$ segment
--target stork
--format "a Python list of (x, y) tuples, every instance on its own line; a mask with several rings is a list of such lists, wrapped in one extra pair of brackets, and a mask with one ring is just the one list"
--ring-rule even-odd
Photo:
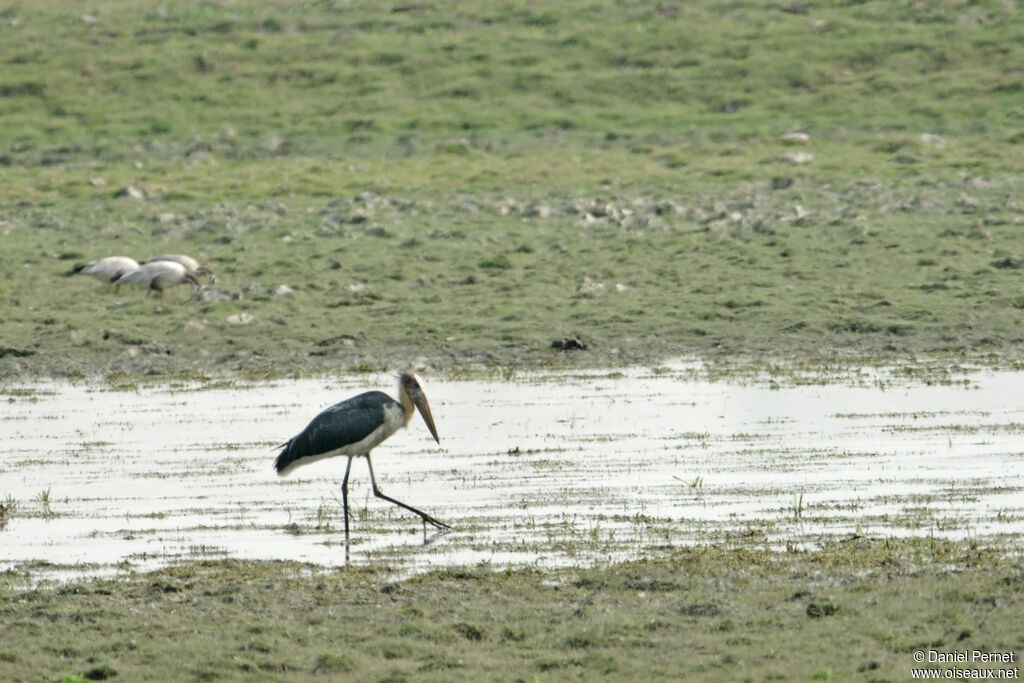
[(155, 290), (162, 298), (164, 289), (187, 282), (192, 283), (197, 290), (200, 286), (197, 277), (197, 273), (188, 269), (180, 263), (168, 261), (158, 261), (144, 264), (124, 274), (115, 281), (115, 285), (128, 284), (147, 288), (147, 298)]
[(274, 463), (277, 473), (283, 477), (298, 467), (334, 456), (346, 456), (348, 460), (341, 486), (345, 519), (346, 539), (349, 533), (348, 482), (353, 457), (366, 457), (374, 495), (420, 516), (426, 529), (427, 522), (440, 529), (452, 528), (428, 514), (384, 494), (376, 483), (370, 455), (371, 450), (403, 427), (407, 426), (413, 415), (414, 409), (418, 410), (435, 441), (439, 444), (439, 439), (428, 402), (419, 377), (412, 372), (402, 372), (399, 381), (399, 401), (379, 391), (366, 392), (340, 402), (324, 410), (313, 419), (302, 432), (278, 447), (282, 449)]
[(116, 292), (119, 288), (117, 281), (122, 275), (139, 267), (139, 263), (129, 257), (119, 256), (111, 256), (87, 264), (79, 268), (75, 272), (80, 274), (89, 275), (110, 285), (112, 290)]
[(181, 254), (162, 254), (146, 260), (143, 265), (156, 262), (172, 262), (181, 264), (188, 270), (196, 274), (205, 275), (209, 278), (212, 283), (216, 283), (217, 279), (214, 273), (208, 266), (200, 264), (197, 260), (187, 255)]

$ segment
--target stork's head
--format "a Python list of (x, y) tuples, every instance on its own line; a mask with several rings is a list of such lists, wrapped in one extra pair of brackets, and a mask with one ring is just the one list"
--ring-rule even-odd
[(410, 371), (400, 373), (400, 391), (402, 402), (407, 403), (404, 399), (408, 396), (408, 399), (421, 415), (435, 441), (439, 443), (439, 439), (430, 408), (420, 378), (414, 373)]

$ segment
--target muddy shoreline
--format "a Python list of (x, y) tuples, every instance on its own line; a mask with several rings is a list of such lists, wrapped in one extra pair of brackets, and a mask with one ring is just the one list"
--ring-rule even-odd
[(272, 349), (239, 352), (218, 356), (199, 350), (150, 342), (99, 353), (81, 354), (73, 347), (38, 352), (30, 348), (0, 348), (0, 385), (57, 379), (76, 380), (154, 381), (188, 379), (264, 379), (359, 374), (415, 368), (449, 376), (504, 374), (537, 370), (654, 368), (684, 360), (705, 365), (714, 376), (751, 376), (784, 373), (786, 368), (798, 368), (809, 374), (819, 373), (824, 382), (834, 373), (864, 367), (899, 367), (907, 377), (932, 378), (966, 367), (1018, 370), (1024, 362), (1015, 348), (977, 352), (954, 350), (894, 352), (867, 344), (844, 347), (828, 347), (809, 340), (804, 344), (767, 348), (705, 348), (666, 343), (635, 345), (586, 342), (586, 349), (561, 350), (551, 345), (494, 349), (361, 348), (325, 353), (319, 350), (285, 353)]

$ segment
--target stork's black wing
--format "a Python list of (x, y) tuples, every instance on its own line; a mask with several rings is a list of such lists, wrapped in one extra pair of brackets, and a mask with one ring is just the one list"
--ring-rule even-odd
[(299, 460), (317, 456), (363, 440), (384, 423), (385, 419), (384, 407), (397, 402), (382, 391), (370, 391), (338, 403), (326, 409), (316, 416), (303, 431), (281, 446), (282, 450), (275, 461), (274, 466), (279, 473), (291, 466), (297, 466)]

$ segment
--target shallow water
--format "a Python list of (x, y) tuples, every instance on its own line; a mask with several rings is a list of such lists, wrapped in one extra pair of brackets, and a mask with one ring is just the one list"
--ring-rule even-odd
[[(847, 383), (774, 388), (766, 381), (743, 383), (697, 381), (691, 367), (670, 370), (519, 375), (514, 381), (426, 381), (442, 444), (435, 445), (419, 417), (374, 452), (375, 470), (382, 490), (455, 526), (450, 533), (425, 532), (418, 518), (372, 495), (364, 460), (354, 462), (349, 498), (354, 511), (348, 554), (350, 563), (386, 566), (404, 574), (434, 567), (471, 564), (560, 566), (650, 556), (671, 547), (725, 540), (782, 547), (814, 547), (823, 537), (925, 535), (953, 538), (1019, 536), (1024, 528), (1022, 432), (1024, 428), (1024, 373), (976, 372), (951, 385), (886, 384), (861, 373)], [(68, 576), (148, 569), (182, 559), (221, 557), (300, 560), (333, 567), (347, 561), (339, 489), (344, 459), (317, 462), (282, 479), (272, 471), (273, 447), (299, 431), (321, 408), (364, 389), (393, 387), (393, 376), (286, 381), (217, 388), (192, 385), (145, 386), (135, 391), (95, 390), (84, 384), (50, 384), (5, 388), (7, 403), (0, 426), (0, 502), (11, 509), (0, 532), (0, 568), (41, 576)]]

